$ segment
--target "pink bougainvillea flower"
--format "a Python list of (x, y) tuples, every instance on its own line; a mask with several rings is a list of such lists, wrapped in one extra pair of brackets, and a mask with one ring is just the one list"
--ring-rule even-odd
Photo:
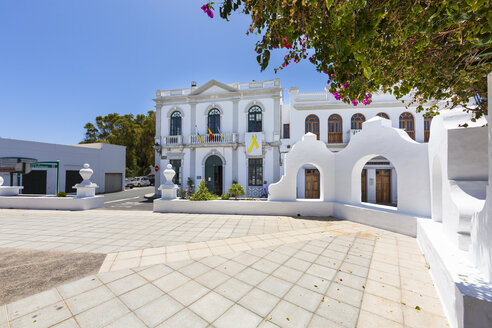
[(287, 49), (291, 49), (292, 47), (292, 45), (287, 42), (287, 38), (284, 38), (283, 41), (283, 47), (285, 47)]
[(342, 99), (338, 92), (337, 91), (333, 91), (332, 93), (334, 96), (336, 100), (340, 100)]
[(357, 106), (358, 104), (358, 103), (355, 99), (353, 100), (352, 101), (353, 106)]
[(204, 4), (201, 8), (204, 12), (205, 13), (211, 18), (215, 17), (214, 16), (214, 15), (211, 9), (210, 10), (210, 6), (207, 2), (207, 4)]
[(348, 82), (347, 84), (346, 82), (343, 86), (343, 88), (348, 88), (349, 86)]

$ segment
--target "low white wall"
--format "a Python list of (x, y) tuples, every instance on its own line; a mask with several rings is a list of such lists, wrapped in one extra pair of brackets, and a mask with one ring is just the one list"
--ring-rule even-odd
[(392, 208), (388, 206), (383, 206), (374, 204), (368, 205), (355, 205), (339, 203), (334, 203), (334, 211), (333, 216), (337, 218), (344, 219), (379, 228), (403, 234), (414, 237), (417, 235), (416, 221), (417, 217), (400, 213), (396, 208)]
[(6, 197), (0, 197), (0, 208), (5, 209), (36, 209), (59, 210), (86, 210), (104, 207), (104, 196), (99, 196), (83, 198), (63, 197), (39, 197), (17, 196), (10, 196)]
[(294, 202), (261, 201), (239, 200), (223, 200), (201, 201), (177, 200), (168, 200), (156, 199), (154, 202), (154, 212), (170, 213), (198, 213), (221, 214), (269, 215), (306, 216), (322, 216), (324, 217), (331, 216), (333, 212), (333, 203), (329, 202), (314, 201), (306, 200)]
[(273, 215), (326, 217), (331, 216), (341, 219), (345, 219), (396, 232), (411, 236), (416, 236), (416, 217), (398, 213), (390, 208), (382, 206), (359, 206), (329, 202), (324, 202), (317, 200), (299, 200), (291, 202), (287, 201), (255, 201), (241, 200), (237, 201), (231, 200), (196, 201), (180, 200), (168, 200), (156, 199), (153, 204), (154, 212), (171, 213), (196, 213), (219, 214), (267, 215)]
[(483, 275), (469, 262), (469, 253), (458, 249), (457, 245), (451, 242), (444, 233), (443, 223), (419, 219), (417, 223), (417, 240), (430, 267), (430, 272), (444, 308), (445, 313), (452, 328), (475, 328), (492, 327), (492, 291), (492, 286), (485, 281)]

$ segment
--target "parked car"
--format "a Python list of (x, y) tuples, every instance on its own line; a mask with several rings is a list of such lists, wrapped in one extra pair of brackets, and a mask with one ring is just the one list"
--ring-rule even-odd
[(148, 177), (151, 184), (153, 187), (155, 184), (155, 176), (154, 174), (150, 174), (146, 177)]
[(143, 186), (149, 186), (151, 185), (150, 181), (148, 177), (137, 177), (132, 180), (133, 185), (136, 186), (140, 187)]
[(134, 186), (132, 180), (128, 178), (125, 178), (125, 189), (128, 188), (132, 189)]

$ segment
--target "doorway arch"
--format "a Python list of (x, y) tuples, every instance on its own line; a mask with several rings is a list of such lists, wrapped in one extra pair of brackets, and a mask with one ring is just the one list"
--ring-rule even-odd
[(219, 156), (215, 155), (211, 155), (206, 159), (205, 164), (205, 182), (208, 190), (212, 193), (218, 195), (222, 195), (223, 191), (223, 164), (222, 160)]

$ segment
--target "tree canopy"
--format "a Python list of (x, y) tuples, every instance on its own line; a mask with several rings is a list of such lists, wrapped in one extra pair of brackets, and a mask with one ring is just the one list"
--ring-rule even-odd
[[(255, 47), (258, 62), (263, 71), (269, 64), (271, 51), (283, 49), (286, 53), (283, 62), (277, 63), (276, 72), (302, 60), (309, 60), (318, 71), (327, 75), (327, 82), (335, 98), (354, 105), (371, 103), (371, 94), (382, 91), (389, 92), (399, 98), (411, 94), (414, 103), (418, 103), (418, 110), (425, 110), (422, 104), (445, 100), (449, 109), (459, 104), (479, 117), (486, 112), (486, 76), (492, 67), (492, 16), (489, 0), (350, 0), (225, 0), (219, 6), (220, 18), (229, 19), (234, 10), (251, 16), (251, 23), (247, 34), (253, 33), (261, 36)], [(212, 1), (201, 8), (211, 17), (209, 10), (214, 9)], [(469, 98), (474, 98), (479, 107), (468, 107)], [(425, 107), (434, 116), (436, 106)]]
[(80, 143), (89, 143), (100, 142), (126, 146), (126, 176), (136, 176), (148, 174), (150, 170), (149, 166), (154, 165), (154, 157), (155, 153), (153, 148), (155, 132), (156, 120), (155, 111), (149, 111), (147, 115), (141, 114), (135, 116), (132, 114), (120, 115), (116, 113), (96, 117), (95, 124), (89, 122), (83, 127), (86, 131), (84, 140)]

